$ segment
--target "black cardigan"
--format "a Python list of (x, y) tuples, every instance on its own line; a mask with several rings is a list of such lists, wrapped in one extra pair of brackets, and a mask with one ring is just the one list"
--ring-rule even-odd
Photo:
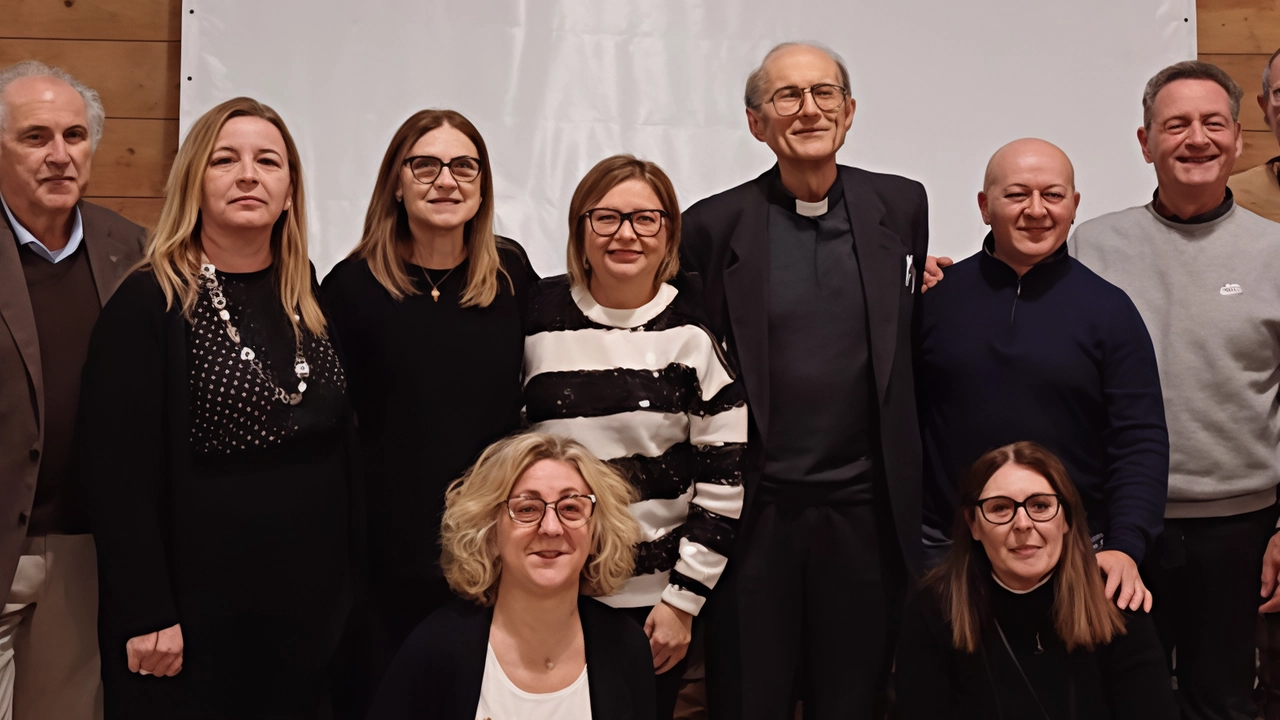
[[(458, 599), (429, 616), (406, 641), (383, 679), (368, 720), (473, 720), (479, 704), (493, 610)], [(592, 717), (601, 720), (647, 720), (655, 715), (654, 673), (648, 640), (639, 625), (628, 616), (589, 597), (579, 597), (579, 610), (583, 630)]]
[(934, 591), (924, 588), (908, 601), (897, 654), (895, 680), (899, 717), (904, 720), (1044, 720), (1039, 703), (1053, 720), (1105, 720), (1109, 718), (1142, 718), (1146, 720), (1174, 720), (1177, 711), (1165, 658), (1151, 619), (1145, 612), (1125, 612), (1127, 633), (1090, 652), (1078, 649), (1070, 654), (1054, 630), (1052, 616), (1056, 579), (1026, 594), (1013, 594), (992, 582), (987, 586), (992, 617), (998, 621), (1017, 660), (1015, 664), (993, 622), (983, 622), (979, 652), (973, 654), (957, 650), (952, 643), (952, 628)]

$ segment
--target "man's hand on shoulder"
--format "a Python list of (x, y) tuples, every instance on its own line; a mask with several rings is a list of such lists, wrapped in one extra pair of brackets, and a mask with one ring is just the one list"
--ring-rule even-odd
[(951, 258), (944, 256), (934, 256), (930, 255), (926, 257), (923, 280), (921, 287), (922, 294), (942, 280), (944, 276), (942, 268), (951, 266), (954, 262)]
[(1127, 554), (1118, 550), (1103, 550), (1096, 554), (1098, 564), (1106, 578), (1105, 596), (1115, 600), (1118, 608), (1136, 611), (1140, 609), (1150, 613), (1153, 600), (1152, 595), (1142, 582), (1136, 562)]

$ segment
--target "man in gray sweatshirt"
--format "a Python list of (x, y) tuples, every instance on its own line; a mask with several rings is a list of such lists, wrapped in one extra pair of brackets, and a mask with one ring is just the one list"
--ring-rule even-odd
[(1276, 488), (1280, 481), (1280, 416), (1276, 396), (1280, 385), (1280, 285), (1275, 278), (1280, 262), (1280, 226), (1236, 205), (1226, 183), (1243, 144), (1238, 114), (1242, 91), (1223, 70), (1203, 62), (1182, 62), (1161, 70), (1148, 82), (1143, 98), (1144, 120), (1137, 134), (1146, 160), (1154, 166), (1159, 186), (1150, 204), (1112, 213), (1080, 225), (1068, 244), (1076, 258), (1130, 295), (1145, 320), (1155, 346), (1166, 410), (1171, 456), (1165, 531), (1147, 557), (1143, 572), (1155, 597), (1155, 617), (1167, 653), (1177, 649), (1175, 669), (1184, 719), (1254, 718), (1254, 632), (1261, 595), (1263, 613), (1280, 608), (1280, 597), (1273, 597), (1280, 545), (1273, 535), (1277, 523)]

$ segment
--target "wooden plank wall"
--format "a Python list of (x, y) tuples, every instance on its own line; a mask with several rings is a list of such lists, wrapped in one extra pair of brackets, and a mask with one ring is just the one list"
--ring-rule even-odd
[(1280, 154), (1276, 139), (1266, 125), (1255, 98), (1261, 92), (1261, 74), (1269, 57), (1280, 45), (1280, 0), (1197, 0), (1198, 50), (1200, 60), (1214, 63), (1227, 70), (1244, 91), (1240, 118), (1245, 134), (1245, 150), (1236, 167), (1237, 172), (1252, 167)]
[(181, 0), (0, 0), (0, 68), (28, 58), (63, 68), (100, 93), (107, 116), (104, 134), (94, 157), (87, 199), (115, 210), (151, 228), (159, 216), (165, 180), (177, 149), (180, 71)]

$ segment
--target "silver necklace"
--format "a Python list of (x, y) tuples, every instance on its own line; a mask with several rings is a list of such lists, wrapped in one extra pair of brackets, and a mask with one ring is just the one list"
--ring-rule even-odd
[[(302, 352), (301, 336), (295, 336), (295, 348), (294, 371), (299, 380), (296, 392), (289, 393), (279, 386), (268, 376), (254, 350), (249, 346), (242, 344), (239, 330), (232, 324), (230, 312), (227, 308), (228, 303), (216, 274), (216, 268), (206, 257), (202, 257), (201, 278), (215, 312), (225, 324), (227, 334), (240, 349), (240, 357), (250, 365), (261, 379), (272, 389), (274, 398), (288, 405), (296, 405), (301, 402), (303, 394), (307, 388), (306, 379), (309, 375), (309, 367)], [(298, 320), (299, 316), (295, 314), (293, 319)]]

